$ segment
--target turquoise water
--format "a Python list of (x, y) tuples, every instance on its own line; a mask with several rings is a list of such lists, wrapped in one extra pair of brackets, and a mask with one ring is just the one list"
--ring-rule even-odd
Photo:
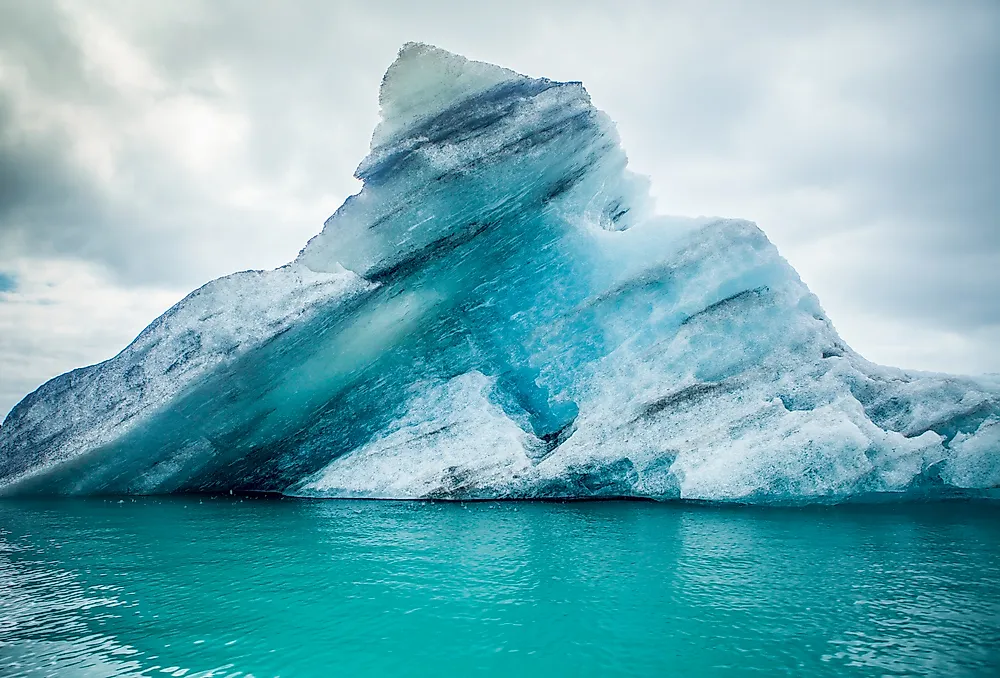
[(0, 502), (0, 676), (148, 675), (361, 676), (394, 675), (673, 675), (686, 676), (781, 675), (997, 675), (1000, 665), (1000, 510), (993, 504), (940, 504), (792, 509), (724, 508), (625, 502), (559, 504), (501, 503), (459, 504), (182, 498)]

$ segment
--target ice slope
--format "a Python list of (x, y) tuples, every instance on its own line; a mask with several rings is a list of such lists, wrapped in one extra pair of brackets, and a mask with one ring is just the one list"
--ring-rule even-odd
[(592, 105), (582, 84), (533, 79), (420, 44), (407, 44), (386, 74), (380, 95), (382, 117), (357, 176), (364, 182), (290, 265), (270, 272), (244, 272), (207, 284), (158, 319), (117, 357), (55, 378), (22, 401), (0, 428), (0, 493), (148, 493), (182, 491), (266, 490), (308, 496), (490, 498), (631, 496), (762, 502), (837, 501), (887, 492), (920, 494), (1000, 486), (1000, 388), (994, 382), (873, 366), (844, 345), (815, 298), (756, 225), (740, 220), (670, 218), (652, 215), (645, 181), (629, 172), (613, 123)]

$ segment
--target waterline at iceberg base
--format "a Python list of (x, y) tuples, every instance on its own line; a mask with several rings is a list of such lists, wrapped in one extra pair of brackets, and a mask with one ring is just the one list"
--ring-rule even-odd
[(238, 273), (209, 283), (174, 306), (113, 359), (57, 377), (21, 401), (0, 428), (0, 492), (8, 495), (268, 491), (300, 496), (455, 499), (625, 497), (760, 502), (838, 501), (878, 493), (944, 494), (1000, 487), (1000, 381), (909, 372), (870, 364), (843, 343), (816, 299), (756, 225), (741, 220), (655, 216), (643, 178), (630, 173), (612, 121), (592, 105), (583, 85), (530, 78), (423, 45), (408, 43), (385, 75), (380, 95), (382, 119), (357, 173), (365, 187), (344, 203), (293, 262), (275, 271)]

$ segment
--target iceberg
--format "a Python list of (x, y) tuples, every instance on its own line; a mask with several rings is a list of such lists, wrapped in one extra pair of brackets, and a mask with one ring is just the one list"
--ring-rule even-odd
[(996, 380), (921, 373), (873, 365), (844, 344), (817, 300), (756, 225), (737, 219), (664, 217), (653, 212), (646, 180), (630, 172), (613, 122), (593, 106), (583, 84), (531, 78), (422, 44), (409, 43), (385, 74), (380, 93), (381, 120), (355, 176), (364, 181), (290, 264), (276, 270), (238, 273), (209, 283), (166, 311), (115, 358), (56, 377), (18, 403), (0, 427), (0, 493), (7, 495), (262, 491), (296, 496), (454, 499), (630, 497), (771, 503), (841, 501), (888, 492), (904, 497), (987, 491), (1000, 485), (1000, 384)]

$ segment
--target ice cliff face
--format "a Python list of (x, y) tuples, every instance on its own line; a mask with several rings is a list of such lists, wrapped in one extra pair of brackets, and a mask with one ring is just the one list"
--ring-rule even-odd
[(818, 302), (756, 226), (739, 220), (663, 218), (649, 214), (645, 182), (630, 173), (612, 122), (593, 107), (582, 85), (529, 78), (423, 45), (409, 44), (385, 75), (380, 98), (382, 119), (357, 173), (365, 188), (345, 202), (292, 264), (274, 271), (240, 273), (207, 284), (155, 321), (123, 352), (107, 362), (57, 377), (20, 402), (0, 428), (0, 492), (84, 494), (227, 490), (266, 490), (310, 496), (479, 498), (625, 496), (754, 501), (837, 500), (871, 493), (995, 488), (1000, 484), (1000, 388), (997, 383), (877, 367), (844, 346)]

